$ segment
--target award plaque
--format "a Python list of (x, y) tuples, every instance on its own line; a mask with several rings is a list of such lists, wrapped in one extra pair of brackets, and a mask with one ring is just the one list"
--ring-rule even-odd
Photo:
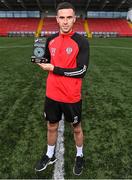
[(37, 38), (36, 40), (35, 38), (33, 50), (33, 55), (31, 57), (31, 62), (36, 63), (46, 63), (48, 60), (47, 59), (43, 57), (45, 52), (45, 39), (41, 38)]

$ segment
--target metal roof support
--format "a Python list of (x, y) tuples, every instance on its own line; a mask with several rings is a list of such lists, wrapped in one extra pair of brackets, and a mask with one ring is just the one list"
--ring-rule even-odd
[(57, 5), (56, 1), (57, 0), (54, 0), (54, 4), (55, 10)]
[(23, 1), (24, 0), (17, 0), (18, 4), (19, 2), (22, 8), (23, 7), (24, 10), (26, 10), (26, 7)]
[(87, 11), (88, 10), (89, 4), (91, 0), (87, 0), (87, 2), (85, 10)]
[(120, 3), (119, 2), (115, 8), (115, 10), (121, 9), (119, 8), (127, 1), (125, 0), (121, 0)]
[(12, 8), (6, 0), (1, 0), (1, 2), (9, 9), (7, 10), (12, 10)]
[(42, 8), (39, 0), (36, 0), (38, 6), (40, 10), (40, 11), (44, 11), (44, 9)]
[[(132, 0), (78, 0), (76, 1), (70, 0), (75, 6), (76, 7), (82, 10), (87, 12), (88, 10), (93, 11), (97, 10), (99, 11), (104, 9), (112, 11), (118, 10), (118, 9), (122, 11), (127, 11), (131, 6), (132, 8)], [(30, 0), (0, 0), (1, 8), (1, 10), (15, 10), (17, 7), (28, 10), (38, 10), (42, 12), (46, 10), (47, 7), (51, 9), (55, 7), (56, 9), (56, 7), (59, 2), (63, 2), (65, 0), (35, 0), (35, 2)], [(78, 5), (77, 3), (78, 1)], [(69, 0), (68, 1), (69, 3)]]
[(129, 8), (132, 8), (132, 0), (128, 0), (127, 3), (129, 4)]
[(104, 9), (104, 8), (107, 4), (108, 2), (109, 4), (109, 0), (104, 0), (102, 4), (101, 5), (100, 10)]

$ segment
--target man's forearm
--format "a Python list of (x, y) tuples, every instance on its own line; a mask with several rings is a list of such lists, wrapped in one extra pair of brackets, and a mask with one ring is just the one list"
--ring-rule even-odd
[(53, 70), (53, 73), (56, 74), (63, 76), (72, 77), (79, 78), (83, 78), (87, 70), (87, 66), (85, 65), (81, 66), (80, 66), (76, 68), (63, 68), (57, 67), (55, 66)]

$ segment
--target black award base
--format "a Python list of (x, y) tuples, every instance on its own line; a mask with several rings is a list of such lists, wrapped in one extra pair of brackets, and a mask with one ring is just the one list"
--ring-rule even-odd
[(47, 63), (49, 61), (45, 58), (40, 58), (42, 59), (37, 58), (34, 56), (31, 57), (31, 62), (34, 63)]

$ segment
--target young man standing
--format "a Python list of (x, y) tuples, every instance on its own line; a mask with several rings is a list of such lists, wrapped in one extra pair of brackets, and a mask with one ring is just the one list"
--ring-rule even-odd
[(61, 119), (63, 113), (66, 121), (70, 122), (72, 124), (77, 152), (75, 160), (75, 164), (72, 172), (76, 175), (80, 175), (83, 169), (84, 162), (83, 151), (83, 133), (81, 125), (81, 113), (82, 101), (81, 96), (82, 80), (87, 70), (89, 62), (89, 45), (88, 40), (80, 35), (73, 31), (73, 26), (76, 20), (75, 11), (74, 7), (69, 2), (62, 2), (57, 7), (57, 14), (56, 19), (60, 29), (59, 33), (54, 34), (47, 39), (44, 58), (48, 59), (48, 63), (44, 64), (38, 64), (43, 70), (49, 72), (47, 79), (46, 87), (45, 110), (44, 109), (45, 118), (47, 121), (47, 151), (45, 155), (41, 159), (36, 166), (35, 170), (40, 171), (44, 170), (49, 164), (53, 164), (56, 160), (54, 153), (55, 146), (57, 138), (58, 128), (59, 122)]

